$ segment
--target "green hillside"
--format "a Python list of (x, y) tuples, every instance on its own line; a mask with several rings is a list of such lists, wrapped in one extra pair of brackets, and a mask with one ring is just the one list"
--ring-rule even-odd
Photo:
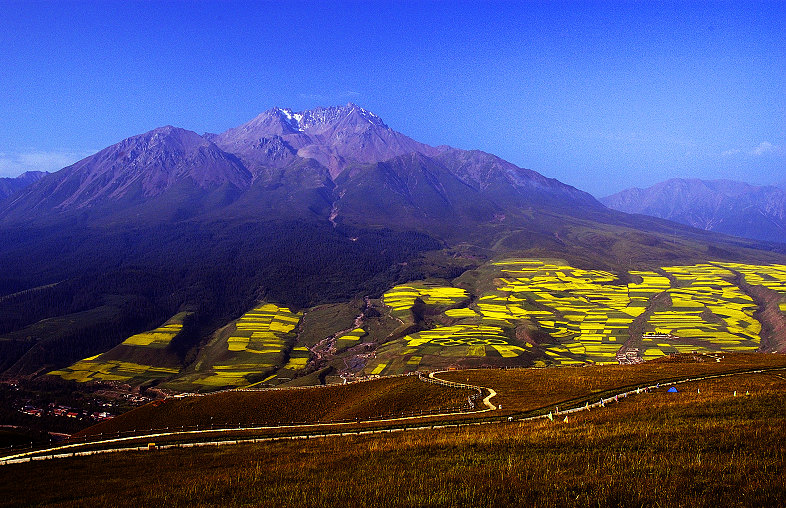
[(48, 374), (79, 382), (96, 381), (109, 381), (133, 384), (140, 384), (151, 381), (158, 381), (170, 378), (179, 373), (182, 367), (182, 363), (172, 344), (184, 331), (184, 323), (191, 314), (181, 311), (158, 328), (129, 337), (119, 345), (106, 352), (81, 360), (66, 368), (49, 372)]
[(395, 285), (380, 297), (314, 307), (297, 312), (270, 302), (262, 303), (214, 333), (196, 350), (192, 361), (183, 363), (168, 344), (178, 334), (185, 315), (180, 313), (157, 330), (131, 337), (107, 353), (86, 359), (53, 374), (79, 381), (115, 381), (134, 384), (155, 380), (163, 382), (161, 386), (180, 391), (209, 391), (225, 388), (322, 384), (369, 376), (404, 374), (413, 371), (476, 367), (510, 367), (634, 363), (683, 352), (712, 353), (782, 351), (786, 345), (786, 266), (712, 262), (616, 272), (576, 267), (561, 259), (501, 258), (486, 263), (452, 280), (430, 279)]

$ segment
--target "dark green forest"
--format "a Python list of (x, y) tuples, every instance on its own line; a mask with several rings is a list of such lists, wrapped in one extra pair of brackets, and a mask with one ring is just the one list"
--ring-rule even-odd
[(0, 231), (0, 370), (9, 374), (30, 374), (40, 369), (67, 365), (78, 359), (107, 350), (130, 335), (157, 326), (182, 309), (196, 313), (188, 339), (173, 345), (182, 356), (208, 332), (247, 311), (255, 302), (264, 299), (297, 309), (325, 302), (344, 300), (359, 295), (378, 295), (396, 282), (426, 275), (417, 263), (406, 263), (422, 252), (442, 248), (443, 244), (422, 233), (336, 228), (328, 222), (190, 222), (120, 229), (79, 227), (19, 228)]

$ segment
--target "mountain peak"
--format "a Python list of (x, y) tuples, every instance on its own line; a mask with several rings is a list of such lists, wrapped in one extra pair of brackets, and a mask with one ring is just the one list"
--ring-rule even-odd
[(206, 146), (210, 144), (208, 140), (196, 133), (182, 128), (166, 125), (136, 136), (132, 136), (119, 143), (128, 147), (132, 146), (145, 151), (161, 149), (170, 150), (176, 150), (182, 152), (187, 152), (201, 146)]
[(19, 200), (20, 214), (25, 215), (24, 209), (32, 203), (34, 207), (40, 204), (52, 209), (62, 211), (107, 207), (114, 210), (132, 207), (173, 190), (169, 204), (175, 209), (182, 203), (192, 203), (216, 189), (246, 189), (252, 177), (237, 158), (220, 150), (215, 144), (192, 131), (167, 125), (125, 139), (63, 169), (31, 186)]
[(303, 111), (300, 123), (304, 129), (312, 129), (329, 126), (333, 126), (342, 123), (349, 122), (356, 126), (374, 126), (389, 129), (379, 116), (351, 102), (343, 106), (320, 107), (310, 110)]
[(271, 121), (280, 123), (282, 127), (281, 132), (275, 132), (279, 135), (290, 133), (320, 131), (343, 124), (350, 124), (356, 127), (361, 126), (370, 127), (372, 126), (389, 129), (379, 116), (349, 101), (345, 106), (318, 107), (313, 109), (296, 112), (288, 108), (275, 107), (259, 115), (247, 125), (253, 124), (257, 126), (265, 125), (269, 127)]
[(363, 164), (384, 161), (403, 154), (415, 152), (431, 155), (437, 153), (436, 149), (413, 140), (395, 131), (385, 124), (379, 116), (351, 102), (341, 106), (320, 107), (296, 112), (288, 108), (275, 107), (262, 113), (247, 123), (210, 138), (222, 149), (238, 156), (255, 175), (271, 167), (281, 168), (298, 158), (313, 159), (330, 169), (331, 177), (335, 178), (348, 164), (355, 163)]
[(34, 182), (50, 173), (46, 171), (40, 171), (30, 170), (32, 171), (27, 171), (15, 177), (16, 180), (23, 181), (29, 181)]
[(227, 215), (260, 214), (265, 217), (288, 215), (327, 216), (330, 210), (338, 211), (345, 220), (363, 223), (372, 217), (376, 224), (395, 226), (401, 216), (412, 224), (448, 224), (451, 216), (477, 224), (501, 219), (531, 221), (533, 217), (520, 211), (541, 208), (574, 214), (578, 210), (606, 210), (587, 194), (484, 152), (432, 147), (416, 141), (387, 126), (377, 115), (351, 102), (341, 106), (322, 107), (296, 112), (288, 108), (273, 107), (246, 123), (216, 135), (201, 136), (194, 132), (168, 125), (125, 139), (46, 178), (0, 208), (0, 215), (19, 221), (39, 209), (100, 217), (159, 217), (163, 220), (188, 218), (226, 208)]

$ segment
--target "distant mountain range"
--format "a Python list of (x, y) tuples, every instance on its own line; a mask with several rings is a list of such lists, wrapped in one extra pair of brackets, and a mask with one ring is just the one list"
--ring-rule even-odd
[(726, 180), (671, 179), (645, 189), (631, 188), (601, 199), (602, 203), (611, 208), (629, 213), (643, 214), (666, 219), (706, 230), (754, 239), (777, 242), (786, 242), (786, 189), (774, 186), (754, 186), (746, 183)]
[(8, 177), (0, 178), (0, 201), (4, 200), (16, 192), (36, 182), (48, 173), (40, 171), (28, 171), (16, 177)]

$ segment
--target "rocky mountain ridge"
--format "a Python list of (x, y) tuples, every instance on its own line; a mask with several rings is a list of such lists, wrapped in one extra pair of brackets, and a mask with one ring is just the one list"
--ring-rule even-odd
[(645, 189), (631, 188), (601, 199), (606, 206), (623, 212), (642, 214), (666, 219), (706, 230), (760, 240), (779, 242), (786, 242), (786, 190), (773, 186), (759, 186), (727, 180), (671, 179)]

